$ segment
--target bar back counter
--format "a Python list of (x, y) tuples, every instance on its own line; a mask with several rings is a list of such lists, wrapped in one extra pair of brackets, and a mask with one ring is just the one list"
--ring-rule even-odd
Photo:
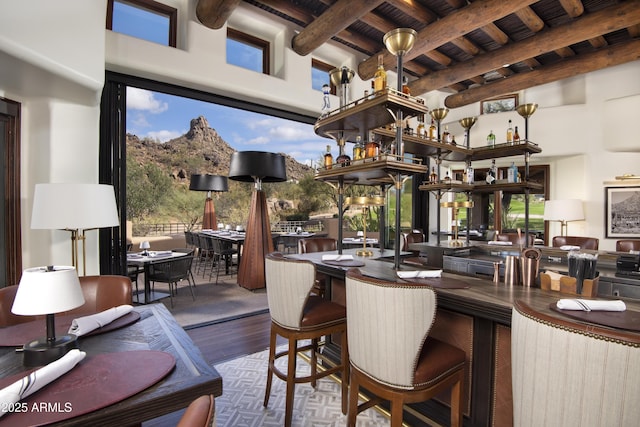
[[(550, 308), (561, 298), (572, 297), (555, 291), (543, 290), (537, 287), (505, 286), (502, 277), (499, 283), (493, 283), (493, 260), (490, 275), (474, 273), (470, 275), (461, 267), (455, 272), (443, 271), (442, 281), (465, 285), (436, 287), (438, 309), (435, 322), (430, 333), (434, 337), (463, 349), (467, 356), (467, 368), (463, 404), (464, 426), (492, 426), (501, 427), (513, 425), (513, 412), (511, 378), (511, 314), (514, 301), (521, 300), (533, 308), (556, 317), (564, 317)], [(410, 405), (405, 414), (405, 420), (414, 426), (432, 420), (440, 424), (449, 425), (448, 397), (444, 395), (424, 403)], [(339, 303), (345, 304), (345, 274), (349, 267), (343, 267), (322, 263), (322, 253), (291, 255), (297, 258), (310, 260), (315, 263), (318, 272), (324, 273), (329, 279), (327, 297)], [(377, 250), (371, 258), (353, 257), (365, 265), (357, 267), (366, 275), (390, 281), (400, 281), (393, 264), (393, 253), (390, 249), (383, 252)], [(632, 280), (615, 278), (615, 260), (611, 271), (611, 260), (616, 256), (602, 255), (602, 264), (598, 264), (601, 277), (600, 283), (604, 282), (602, 294), (619, 296), (625, 300), (628, 310), (640, 312), (640, 301), (624, 297), (622, 293), (614, 293), (618, 282)], [(480, 245), (466, 250), (455, 250), (454, 256), (459, 264), (480, 259), (499, 259), (513, 250)], [(557, 250), (543, 251), (542, 271), (550, 265), (561, 271), (566, 268), (566, 256)], [(332, 341), (327, 347), (326, 352), (339, 354), (339, 348)], [(415, 266), (401, 265), (400, 270), (416, 270)], [(418, 249), (412, 246), (408, 249)]]

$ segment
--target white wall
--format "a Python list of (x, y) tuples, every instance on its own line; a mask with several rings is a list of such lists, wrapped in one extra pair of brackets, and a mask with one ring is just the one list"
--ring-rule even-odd
[[(275, 76), (263, 75), (225, 64), (225, 29), (211, 30), (198, 23), (195, 17), (195, 2), (187, 0), (166, 0), (180, 11), (179, 46), (174, 49), (104, 30), (107, 0), (23, 0), (0, 3), (0, 96), (20, 102), (22, 106), (22, 184), (23, 258), (25, 267), (54, 263), (69, 264), (68, 232), (29, 230), (34, 185), (39, 182), (97, 182), (98, 169), (99, 103), (105, 70), (123, 72), (315, 116), (320, 113), (322, 95), (310, 87), (311, 58), (356, 69), (363, 56), (330, 42), (303, 58), (290, 49), (290, 40), (297, 29), (282, 21), (261, 21), (263, 12), (243, 3), (232, 15), (228, 24), (270, 40), (275, 44), (272, 60)], [(604, 240), (604, 196), (603, 183), (622, 173), (639, 173), (638, 139), (632, 123), (608, 123), (640, 106), (640, 61), (520, 92), (521, 102), (537, 102), (540, 108), (530, 120), (530, 139), (542, 145), (543, 153), (531, 161), (551, 164), (551, 197), (556, 198), (581, 197), (585, 202), (587, 217), (585, 223), (571, 223), (569, 232), (600, 237), (602, 249), (613, 249), (614, 240)], [(523, 119), (514, 112), (481, 116), (471, 131), (471, 145), (481, 145), (491, 128), (500, 138), (509, 118), (524, 128)], [(462, 117), (479, 115), (478, 103), (451, 111), (445, 122), (462, 143), (462, 130), (457, 121)], [(96, 233), (89, 232), (88, 251), (88, 275), (98, 272)], [(424, 95), (430, 108), (442, 107), (445, 93), (435, 92)], [(355, 77), (351, 87), (353, 100), (371, 86)], [(624, 144), (611, 143), (611, 139), (630, 141)], [(338, 97), (332, 97), (332, 106), (338, 106)], [(395, 75), (389, 72), (389, 81), (394, 82)]]

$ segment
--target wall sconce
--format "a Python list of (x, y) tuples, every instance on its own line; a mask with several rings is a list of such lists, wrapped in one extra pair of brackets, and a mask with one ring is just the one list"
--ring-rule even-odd
[(544, 212), (544, 221), (559, 221), (561, 224), (561, 235), (566, 237), (568, 228), (567, 222), (574, 221), (584, 220), (584, 213), (582, 201), (577, 199), (567, 199), (563, 200), (549, 200), (545, 201)]
[(254, 182), (255, 188), (251, 203), (243, 248), (243, 254), (238, 270), (238, 284), (249, 289), (265, 288), (266, 284), (264, 265), (265, 255), (274, 251), (269, 217), (266, 202), (266, 197), (262, 187), (262, 182), (281, 182), (286, 181), (286, 169), (284, 157), (280, 154), (256, 151), (233, 152), (230, 163), (229, 179), (244, 182)]
[(46, 338), (40, 338), (30, 341), (24, 345), (23, 350), (24, 357), (23, 362), (25, 366), (38, 366), (45, 365), (63, 356), (71, 349), (77, 348), (76, 336), (71, 334), (56, 337), (55, 328), (54, 314), (67, 311), (82, 306), (85, 302), (76, 269), (72, 267), (62, 266), (50, 266), (24, 269), (11, 310), (16, 315), (46, 315)]
[(202, 174), (192, 174), (190, 178), (190, 184), (189, 189), (193, 191), (207, 191), (207, 197), (205, 202), (202, 226), (202, 229), (218, 230), (214, 203), (211, 196), (211, 192), (228, 192), (228, 182), (227, 177), (218, 175)]
[(86, 275), (86, 264), (85, 231), (94, 229), (119, 226), (119, 221), (113, 186), (100, 184), (62, 183), (47, 183), (43, 184), (36, 184), (35, 188), (31, 224), (31, 229), (65, 230), (71, 232), (72, 265), (78, 270), (79, 265), (78, 242), (82, 241), (82, 275)]

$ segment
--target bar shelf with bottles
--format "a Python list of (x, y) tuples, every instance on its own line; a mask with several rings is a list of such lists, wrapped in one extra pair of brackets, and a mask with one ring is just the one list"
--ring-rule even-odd
[(428, 170), (426, 165), (422, 164), (422, 159), (413, 157), (395, 155), (391, 154), (379, 154), (372, 157), (368, 157), (358, 160), (350, 160), (349, 164), (341, 164), (335, 163), (328, 167), (321, 167), (317, 169), (316, 175), (316, 179), (331, 182), (337, 182), (341, 177), (346, 182), (356, 183), (363, 185), (376, 185), (380, 184), (391, 183), (392, 179), (388, 174), (398, 172), (409, 175), (424, 173)]

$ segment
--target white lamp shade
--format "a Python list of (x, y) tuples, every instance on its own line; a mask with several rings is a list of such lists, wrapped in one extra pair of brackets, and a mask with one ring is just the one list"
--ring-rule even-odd
[(119, 221), (113, 186), (100, 184), (64, 183), (46, 183), (44, 184), (36, 184), (35, 188), (31, 224), (31, 229), (89, 229), (119, 226)]
[(76, 269), (70, 266), (54, 266), (51, 271), (46, 267), (38, 267), (24, 270), (19, 285), (11, 311), (18, 315), (36, 315), (53, 314), (70, 310), (80, 306), (85, 302)]
[(140, 249), (149, 249), (150, 247), (150, 243), (147, 241), (142, 241), (140, 244)]
[(549, 200), (545, 201), (544, 214), (544, 220), (551, 221), (573, 221), (584, 220), (584, 213), (582, 200), (576, 199), (566, 199), (564, 200)]

